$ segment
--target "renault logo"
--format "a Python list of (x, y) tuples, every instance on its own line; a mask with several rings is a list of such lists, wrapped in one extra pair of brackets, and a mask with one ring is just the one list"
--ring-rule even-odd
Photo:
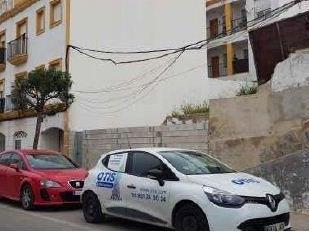
[(266, 194), (266, 197), (268, 205), (272, 212), (275, 212), (277, 209), (277, 203), (274, 197), (275, 196), (269, 195), (271, 194)]

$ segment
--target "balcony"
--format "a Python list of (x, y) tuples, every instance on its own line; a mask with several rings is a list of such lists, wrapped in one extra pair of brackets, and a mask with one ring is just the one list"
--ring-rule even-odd
[(256, 20), (261, 19), (265, 19), (270, 16), (272, 11), (271, 8), (269, 8), (259, 11), (257, 11), (256, 14), (255, 18)]
[(12, 9), (14, 4), (13, 0), (0, 0), (0, 15), (1, 15), (8, 11)]
[(208, 77), (211, 78), (217, 78), (222, 77), (227, 75), (227, 68), (226, 64), (222, 63), (221, 64), (215, 65), (209, 65), (208, 68)]
[(239, 31), (244, 30), (247, 28), (247, 19), (246, 17), (242, 17), (240, 18), (239, 18), (232, 20), (232, 32), (234, 32), (234, 33)]
[(249, 72), (249, 63), (248, 59), (236, 59), (238, 60), (234, 60), (233, 63), (234, 74), (245, 73), (245, 72)]
[(208, 27), (207, 30), (207, 39), (211, 40), (219, 38), (226, 36), (226, 25), (224, 24), (216, 24), (211, 27)]
[(0, 48), (0, 72), (3, 72), (5, 70), (6, 66), (6, 48)]
[(22, 35), (16, 39), (8, 43), (7, 54), (8, 57), (7, 58), (9, 62), (13, 65), (17, 66), (27, 62), (28, 56), (27, 49), (28, 49), (27, 45), (28, 45), (27, 35), (25, 34)]

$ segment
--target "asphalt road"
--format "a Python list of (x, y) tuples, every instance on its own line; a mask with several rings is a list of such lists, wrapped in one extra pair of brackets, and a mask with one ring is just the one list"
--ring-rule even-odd
[(166, 230), (163, 228), (157, 227), (144, 224), (116, 218), (109, 217), (106, 223), (98, 224), (89, 224), (85, 222), (82, 212), (80, 207), (66, 207), (42, 208), (31, 211), (25, 211), (20, 208), (19, 204), (11, 201), (0, 199), (0, 230), (15, 231), (17, 230), (28, 231), (32, 230), (37, 231), (77, 231), (100, 230), (108, 230), (112, 231), (117, 230), (137, 230), (141, 231), (150, 230)]
[[(6, 200), (0, 199), (0, 231), (6, 230), (7, 231), (14, 231), (18, 230), (27, 231), (33, 230), (38, 231), (87, 231), (92, 230), (99, 231), (108, 230), (112, 231), (119, 230), (129, 230), (146, 231), (165, 230), (167, 229), (130, 221), (111, 217), (105, 222), (101, 224), (89, 224), (84, 221), (84, 218), (80, 207), (66, 207), (40, 208), (33, 211), (25, 211), (21, 209), (18, 203)], [(294, 230), (309, 230), (309, 216), (297, 214), (291, 214), (291, 222)]]

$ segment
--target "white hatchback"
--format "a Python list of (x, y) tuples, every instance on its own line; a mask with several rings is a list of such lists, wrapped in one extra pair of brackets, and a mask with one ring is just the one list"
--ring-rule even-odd
[(95, 223), (104, 220), (104, 215), (110, 215), (165, 227), (173, 228), (177, 230), (285, 230), (290, 228), (288, 204), (280, 190), (270, 183), (260, 178), (244, 173), (234, 171), (226, 165), (208, 155), (195, 151), (179, 149), (161, 148), (144, 148), (142, 149), (118, 150), (102, 155), (95, 167), (89, 171), (89, 175), (86, 179), (82, 195), (82, 203), (85, 220), (90, 223)]

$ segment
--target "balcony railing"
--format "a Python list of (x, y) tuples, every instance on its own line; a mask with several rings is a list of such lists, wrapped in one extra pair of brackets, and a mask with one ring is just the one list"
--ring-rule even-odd
[(271, 8), (269, 8), (259, 11), (256, 12), (256, 19), (262, 19), (268, 17), (271, 13), (271, 11), (272, 13)]
[(238, 60), (234, 60), (233, 63), (234, 74), (249, 72), (249, 63), (248, 59), (236, 59)]
[(246, 29), (247, 25), (247, 19), (246, 17), (243, 17), (239, 18), (232, 20), (232, 31), (235, 32), (240, 31)]
[(220, 38), (226, 36), (226, 25), (224, 24), (218, 24), (217, 28), (215, 29), (208, 27), (207, 30), (207, 39), (213, 39)]
[(229, 33), (235, 32), (239, 31), (244, 30), (247, 28), (247, 19), (246, 17), (242, 17), (240, 18), (239, 18), (232, 20), (232, 30), (231, 32), (227, 32), (226, 29), (226, 25), (225, 23), (216, 25), (218, 26), (217, 27), (216, 29), (208, 27), (207, 30), (207, 38), (211, 40), (214, 39), (221, 38), (225, 36)]
[(0, 0), (0, 15), (1, 15), (6, 12), (12, 9), (13, 7), (13, 0)]
[(27, 57), (28, 43), (27, 36), (28, 35), (24, 34), (22, 35), (16, 39), (8, 43), (7, 53), (7, 57), (8, 61), (14, 65), (18, 65), (27, 61), (28, 55)]
[(220, 64), (215, 66), (209, 65), (208, 68), (208, 77), (211, 78), (216, 78), (224, 76), (228, 75), (227, 74), (227, 68), (226, 64), (222, 63)]
[(0, 113), (4, 113), (5, 111), (5, 98), (0, 98)]

